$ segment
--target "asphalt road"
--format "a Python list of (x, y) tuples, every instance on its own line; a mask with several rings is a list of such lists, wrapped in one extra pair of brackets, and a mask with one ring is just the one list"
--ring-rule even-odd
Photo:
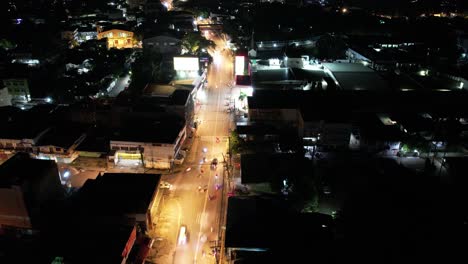
[[(172, 176), (168, 175), (168, 181), (173, 184), (169, 201), (163, 205), (163, 210), (172, 216), (169, 221), (170, 228), (166, 232), (166, 238), (175, 246), (172, 263), (180, 264), (195, 263), (215, 263), (215, 257), (211, 247), (215, 245), (219, 237), (219, 227), (224, 171), (223, 155), (227, 152), (228, 142), (227, 138), (231, 124), (230, 116), (226, 111), (226, 97), (230, 97), (230, 89), (227, 85), (232, 79), (232, 62), (228, 57), (228, 53), (220, 57), (217, 64), (211, 64), (208, 74), (208, 85), (205, 98), (201, 99), (201, 106), (197, 113), (198, 117), (202, 121), (199, 126), (190, 151), (184, 163), (182, 171)], [(186, 225), (188, 233), (187, 244), (178, 245), (179, 230), (182, 225)], [(216, 169), (211, 169), (211, 161), (216, 158), (218, 162)], [(163, 263), (160, 259), (157, 263)]]

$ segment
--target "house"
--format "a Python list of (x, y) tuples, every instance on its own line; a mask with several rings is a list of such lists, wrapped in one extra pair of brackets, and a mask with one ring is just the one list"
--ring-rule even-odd
[(62, 188), (56, 163), (52, 161), (32, 159), (27, 153), (18, 153), (0, 166), (0, 198), (2, 202), (0, 204), (0, 232), (15, 232), (19, 234), (32, 234), (38, 231), (41, 221), (41, 207), (45, 205), (49, 202), (59, 200), (64, 198), (64, 191)]
[(108, 29), (110, 30), (100, 31), (98, 29), (97, 39), (100, 40), (106, 38), (107, 40), (107, 47), (108, 49), (115, 48), (119, 49), (126, 48), (134, 48), (135, 44), (134, 33), (130, 31), (118, 29)]
[(160, 36), (155, 36), (143, 39), (143, 48), (145, 49), (149, 49), (162, 54), (174, 54), (172, 55), (180, 54), (181, 50), (181, 39), (172, 36), (164, 35), (158, 35)]

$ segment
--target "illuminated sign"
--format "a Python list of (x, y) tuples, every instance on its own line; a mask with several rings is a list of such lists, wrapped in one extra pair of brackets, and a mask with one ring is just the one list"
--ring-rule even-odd
[(244, 56), (236, 56), (235, 59), (235, 75), (244, 75), (245, 61), (245, 60)]
[(199, 61), (197, 57), (174, 57), (174, 70), (179, 71), (198, 71), (199, 69)]

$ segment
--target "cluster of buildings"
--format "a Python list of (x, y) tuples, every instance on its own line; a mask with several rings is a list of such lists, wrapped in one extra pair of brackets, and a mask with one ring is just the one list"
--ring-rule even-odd
[[(180, 56), (182, 38), (185, 33), (197, 31), (192, 13), (181, 11), (170, 12), (158, 1), (106, 1), (102, 3), (84, 3), (77, 5), (71, 1), (63, 7), (53, 6), (67, 14), (62, 20), (36, 23), (28, 17), (22, 20), (12, 19), (4, 38), (12, 42), (11, 47), (3, 49), (0, 65), (2, 84), (0, 91), (0, 111), (3, 118), (0, 140), (0, 150), (3, 161), (18, 152), (26, 152), (39, 159), (55, 160), (60, 163), (80, 163), (80, 157), (97, 159), (98, 163), (113, 166), (136, 166), (146, 168), (169, 169), (184, 159), (181, 149), (186, 139), (190, 137), (196, 124), (197, 97), (206, 83), (205, 61), (201, 61), (195, 56)], [(137, 59), (148, 54), (159, 54), (154, 61), (140, 67), (145, 70), (154, 65), (154, 71), (138, 72), (133, 73), (132, 63)], [(26, 15), (26, 11), (36, 10), (37, 16), (41, 16), (40, 7), (36, 6), (30, 8), (17, 3), (15, 11), (8, 14), (13, 17)], [(40, 42), (38, 38), (47, 34), (51, 37)], [(145, 81), (131, 84), (136, 79)], [(162, 80), (158, 76), (166, 76)]]
[(2, 119), (0, 137), (0, 147), (3, 161), (7, 159), (17, 152), (27, 152), (39, 159), (55, 160), (56, 162), (69, 164), (73, 162), (79, 162), (79, 157), (93, 157), (104, 161), (109, 166), (139, 166), (147, 168), (171, 169), (175, 162), (184, 160), (180, 155), (182, 146), (186, 139), (191, 136), (196, 125), (195, 115), (196, 109), (196, 94), (202, 88), (203, 83), (198, 84), (195, 88), (192, 84), (177, 84), (168, 85), (149, 84), (145, 89), (142, 96), (130, 101), (127, 96), (122, 96), (112, 103), (106, 104), (102, 102), (88, 102), (76, 103), (68, 106), (51, 104), (38, 105), (28, 110), (23, 110), (10, 106), (0, 108)]
[[(312, 259), (325, 263), (337, 263), (351, 258), (368, 263), (381, 259), (419, 259), (444, 258), (456, 243), (447, 242), (450, 246), (437, 242), (444, 236), (454, 238), (459, 233), (466, 234), (466, 180), (461, 177), (468, 154), (467, 91), (466, 59), (465, 31), (459, 26), (454, 37), (456, 58), (439, 51), (447, 48), (440, 43), (435, 44), (427, 38), (420, 38), (420, 34), (408, 35), (374, 31), (364, 32), (357, 30), (348, 34), (311, 34), (305, 37), (294, 36), (295, 26), (280, 24), (289, 30), (261, 32), (255, 27), (246, 41), (237, 40), (246, 46), (237, 52), (235, 64), (237, 85), (233, 89), (237, 135), (240, 143), (233, 146), (240, 155), (233, 155), (233, 169), (228, 197), (225, 240), (226, 258), (233, 263), (240, 261), (267, 262)], [(439, 216), (427, 216), (452, 203), (456, 203), (460, 211), (444, 214), (444, 221), (439, 221)], [(443, 197), (440, 204), (430, 199), (432, 191), (441, 191)], [(342, 10), (344, 16), (358, 14), (364, 10)], [(407, 233), (423, 235), (424, 239), (406, 239)], [(427, 254), (429, 248), (441, 248), (438, 252)], [(449, 231), (444, 228), (449, 221), (454, 228)], [(463, 251), (453, 250), (455, 256), (461, 256)], [(415, 228), (412, 221), (424, 227)], [(289, 233), (296, 234), (295, 238), (288, 237)], [(380, 23), (394, 23), (384, 19)]]
[(155, 218), (163, 191), (160, 187), (160, 174), (126, 174), (112, 173), (100, 174), (94, 179), (87, 180), (81, 189), (69, 195), (61, 184), (61, 178), (65, 176), (60, 174), (55, 161), (35, 159), (26, 153), (18, 153), (0, 166), (0, 198), (2, 196), (0, 224), (2, 261), (26, 263), (32, 261), (44, 263), (93, 263), (97, 262), (110, 263), (143, 263), (146, 255), (152, 243), (145, 233), (156, 226)]
[[(0, 105), (12, 105), (28, 109), (37, 104), (36, 100), (52, 100), (57, 103), (72, 103), (86, 98), (115, 97), (122, 91), (129, 87), (132, 76), (131, 65), (143, 51), (161, 54), (164, 59), (154, 63), (159, 69), (167, 69), (165, 62), (170, 64), (169, 70), (173, 68), (172, 56), (180, 55), (182, 39), (185, 33), (197, 31), (192, 13), (180, 11), (168, 11), (161, 2), (152, 0), (135, 3), (123, 1), (105, 1), (101, 3), (91, 3), (77, 4), (73, 1), (62, 4), (52, 3), (51, 12), (64, 12), (64, 17), (57, 21), (42, 20), (38, 23), (36, 18), (46, 15), (38, 5), (33, 8), (12, 2), (13, 7), (4, 12), (11, 18), (2, 37), (6, 44), (2, 51), (0, 59), (0, 76), (1, 82)], [(140, 92), (145, 87), (139, 87)]]

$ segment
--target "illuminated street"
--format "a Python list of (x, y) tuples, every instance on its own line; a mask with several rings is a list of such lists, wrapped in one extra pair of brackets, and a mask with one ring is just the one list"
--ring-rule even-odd
[[(174, 248), (173, 261), (170, 257), (153, 259), (158, 263), (214, 263), (215, 259), (210, 246), (214, 246), (218, 238), (221, 197), (223, 185), (224, 169), (223, 154), (226, 155), (228, 143), (227, 139), (231, 122), (230, 116), (227, 112), (226, 98), (230, 96), (230, 89), (227, 84), (232, 82), (232, 62), (227, 51), (223, 51), (226, 45), (220, 46), (221, 40), (217, 40), (217, 49), (211, 52), (218, 52), (219, 56), (210, 67), (208, 74), (208, 85), (200, 101), (201, 105), (196, 114), (196, 118), (201, 121), (192, 146), (184, 163), (182, 171), (174, 175), (166, 175), (168, 181), (172, 183), (174, 187), (169, 196), (163, 203), (161, 218), (166, 222), (158, 224), (164, 226), (163, 230), (157, 228), (157, 235), (169, 240)], [(187, 229), (187, 241), (185, 245), (178, 245), (180, 225), (185, 225)], [(216, 169), (211, 168), (211, 161), (216, 158), (219, 162)]]

